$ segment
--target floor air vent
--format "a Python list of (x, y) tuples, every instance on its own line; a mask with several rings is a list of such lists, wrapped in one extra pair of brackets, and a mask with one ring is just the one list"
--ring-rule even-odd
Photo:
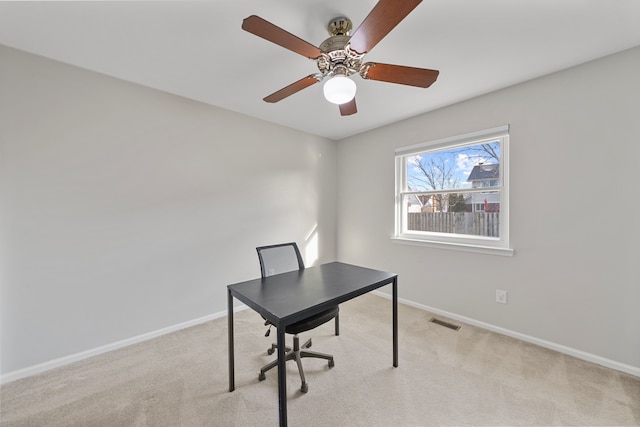
[(436, 318), (432, 318), (431, 317), (430, 322), (443, 326), (456, 331), (460, 329), (462, 327)]

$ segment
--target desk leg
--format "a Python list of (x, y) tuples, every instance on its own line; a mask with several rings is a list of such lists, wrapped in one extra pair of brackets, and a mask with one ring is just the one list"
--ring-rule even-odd
[(234, 341), (233, 318), (233, 297), (230, 291), (228, 291), (228, 344), (229, 372), (229, 392), (233, 392), (235, 388), (234, 369)]
[(393, 296), (392, 295), (393, 300), (393, 366), (398, 368), (398, 300), (397, 277), (395, 277), (392, 284), (393, 292), (392, 290)]
[(279, 423), (280, 427), (287, 427), (287, 408), (286, 385), (286, 378), (285, 341), (285, 334), (284, 327), (278, 327), (277, 332), (277, 349), (278, 371), (278, 381), (279, 403)]

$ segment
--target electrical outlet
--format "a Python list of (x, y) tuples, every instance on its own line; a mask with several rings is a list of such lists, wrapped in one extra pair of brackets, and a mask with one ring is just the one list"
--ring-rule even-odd
[(507, 304), (507, 291), (505, 290), (496, 290), (496, 302), (498, 303)]

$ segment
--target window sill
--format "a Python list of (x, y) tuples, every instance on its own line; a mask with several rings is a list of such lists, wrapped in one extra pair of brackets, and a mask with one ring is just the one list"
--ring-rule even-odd
[(411, 245), (450, 250), (469, 252), (503, 256), (513, 256), (515, 249), (467, 244), (433, 241), (429, 240), (415, 239), (394, 236), (390, 238), (394, 243)]

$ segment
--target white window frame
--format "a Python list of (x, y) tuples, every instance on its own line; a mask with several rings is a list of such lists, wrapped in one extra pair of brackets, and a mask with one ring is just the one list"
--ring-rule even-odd
[[(395, 230), (392, 240), (397, 243), (402, 243), (453, 250), (457, 250), (507, 256), (512, 256), (514, 251), (509, 245), (509, 124), (498, 127), (399, 148), (395, 149)], [(406, 190), (406, 180), (407, 174), (405, 157), (434, 150), (454, 148), (460, 146), (498, 140), (500, 140), (500, 178), (501, 184), (498, 188), (500, 192), (500, 238), (480, 236), (429, 232), (407, 230), (405, 223), (405, 212), (402, 201), (404, 195), (411, 192)]]

